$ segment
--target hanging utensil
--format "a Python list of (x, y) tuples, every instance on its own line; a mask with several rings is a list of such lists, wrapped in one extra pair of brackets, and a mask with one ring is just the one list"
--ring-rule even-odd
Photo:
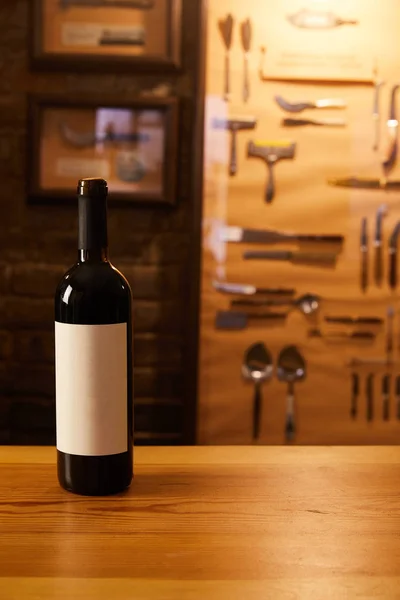
[(381, 325), (384, 323), (384, 319), (377, 317), (362, 317), (340, 316), (325, 316), (325, 321), (331, 323), (349, 325)]
[(352, 19), (344, 19), (339, 17), (334, 13), (330, 11), (323, 11), (306, 9), (302, 9), (295, 13), (286, 17), (291, 24), (299, 28), (315, 30), (328, 29), (334, 28), (345, 25), (358, 25), (359, 21)]
[(383, 236), (382, 225), (383, 217), (388, 213), (388, 209), (386, 204), (382, 204), (378, 209), (376, 215), (376, 222), (375, 233), (374, 246), (375, 250), (374, 259), (375, 260), (374, 267), (374, 272), (375, 282), (378, 287), (382, 286), (383, 276)]
[(398, 221), (395, 226), (389, 240), (389, 286), (394, 290), (397, 286), (397, 267), (398, 239), (400, 231), (400, 221)]
[(376, 151), (379, 149), (380, 141), (380, 93), (381, 89), (385, 83), (384, 81), (379, 79), (377, 66), (375, 65), (373, 73), (374, 75), (374, 92), (373, 113), (374, 133), (373, 150)]
[(280, 306), (291, 306), (298, 309), (302, 313), (307, 316), (316, 313), (320, 307), (320, 299), (318, 296), (311, 294), (306, 294), (294, 300), (287, 299), (279, 300), (234, 299), (231, 303), (232, 307), (238, 306), (251, 307)]
[(333, 186), (356, 189), (375, 190), (396, 191), (400, 191), (400, 181), (396, 180), (387, 181), (383, 178), (378, 179), (372, 178), (367, 178), (352, 176), (351, 177), (339, 178), (334, 178), (328, 179), (328, 184)]
[(400, 374), (396, 379), (396, 412), (397, 420), (400, 420)]
[(382, 164), (383, 174), (382, 182), (384, 187), (386, 187), (388, 179), (396, 165), (398, 152), (398, 125), (396, 105), (397, 90), (400, 86), (397, 84), (392, 87), (391, 98), (389, 113), (389, 118), (387, 122), (387, 129), (389, 142), (386, 157)]
[(334, 266), (338, 256), (334, 253), (325, 253), (297, 252), (287, 251), (281, 250), (283, 251), (245, 251), (243, 254), (243, 259), (248, 260), (263, 260), (284, 261), (288, 261), (297, 264), (305, 264), (321, 266)]
[(224, 89), (224, 94), (223, 96), (224, 100), (228, 102), (230, 99), (231, 88), (230, 83), (230, 55), (232, 43), (233, 35), (234, 19), (232, 14), (228, 14), (225, 19), (218, 21), (218, 25), (223, 41), (225, 48), (225, 66)]
[(360, 387), (359, 382), (359, 376), (357, 373), (353, 373), (352, 376), (352, 393), (351, 404), (350, 415), (353, 420), (357, 417), (358, 407), (358, 400)]
[(339, 99), (330, 98), (332, 99), (322, 99), (314, 101), (306, 101), (293, 103), (289, 102), (279, 95), (275, 95), (275, 100), (276, 102), (282, 110), (292, 113), (299, 113), (305, 110), (312, 109), (343, 109), (347, 107), (347, 103), (342, 99), (338, 98)]
[(287, 296), (293, 296), (295, 293), (295, 289), (285, 288), (260, 288), (252, 285), (244, 284), (238, 284), (214, 281), (213, 280), (212, 286), (218, 291), (222, 293), (231, 294), (243, 295), (247, 296), (262, 295)]
[(286, 118), (282, 120), (281, 125), (284, 127), (292, 127), (313, 126), (317, 126), (338, 127), (342, 128), (347, 126), (346, 120), (340, 118), (332, 117), (326, 117), (324, 118), (316, 118), (312, 119), (310, 118), (306, 119), (302, 118)]
[(221, 232), (221, 241), (227, 242), (242, 243), (273, 244), (283, 242), (310, 243), (317, 243), (342, 244), (345, 239), (343, 235), (327, 234), (299, 234), (288, 232), (283, 232), (267, 229), (260, 229), (244, 228), (233, 226), (225, 226)]
[(374, 414), (374, 403), (373, 392), (374, 376), (372, 373), (368, 375), (366, 382), (366, 415), (367, 421), (372, 421)]
[(252, 313), (237, 311), (218, 311), (216, 315), (215, 325), (216, 329), (227, 330), (232, 330), (232, 331), (245, 329), (249, 325), (249, 321), (253, 320), (258, 321), (270, 321), (283, 320), (287, 317), (287, 313), (276, 312), (260, 313)]
[(271, 354), (262, 342), (258, 342), (249, 347), (246, 351), (244, 357), (244, 362), (242, 366), (242, 373), (244, 378), (254, 382), (253, 413), (253, 417), (252, 436), (254, 441), (259, 440), (262, 409), (262, 384), (266, 381), (271, 378), (273, 371), (273, 362)]
[(361, 274), (360, 272), (361, 290), (366, 293), (368, 286), (368, 247), (369, 243), (368, 234), (368, 223), (367, 218), (362, 218), (361, 229), (360, 249), (361, 257)]
[(275, 197), (276, 191), (274, 168), (277, 163), (281, 160), (292, 160), (295, 158), (296, 148), (296, 142), (285, 140), (257, 140), (255, 141), (249, 141), (247, 148), (247, 156), (250, 158), (257, 158), (263, 160), (267, 166), (269, 175), (265, 195), (265, 201), (270, 204)]
[(251, 49), (252, 31), (252, 25), (250, 19), (247, 19), (241, 23), (241, 35), (242, 45), (244, 53), (244, 63), (243, 86), (243, 100), (245, 103), (249, 100), (250, 92), (250, 85), (249, 62), (249, 54)]
[(392, 359), (394, 347), (394, 318), (395, 312), (393, 307), (389, 306), (387, 309), (387, 320), (386, 343), (386, 351), (388, 363)]
[(390, 394), (391, 374), (385, 374), (382, 380), (382, 391), (383, 413), (383, 420), (388, 421), (390, 417)]
[(306, 363), (299, 351), (295, 346), (288, 346), (283, 348), (279, 355), (277, 365), (277, 371), (278, 379), (287, 383), (288, 387), (286, 411), (285, 438), (287, 442), (293, 441), (297, 430), (295, 405), (294, 386), (295, 382), (304, 380), (306, 376)]
[(371, 341), (375, 340), (376, 336), (375, 332), (365, 331), (355, 331), (350, 333), (344, 332), (331, 332), (323, 334), (320, 329), (316, 328), (317, 329), (311, 329), (308, 333), (308, 337), (316, 337), (335, 340), (352, 341)]

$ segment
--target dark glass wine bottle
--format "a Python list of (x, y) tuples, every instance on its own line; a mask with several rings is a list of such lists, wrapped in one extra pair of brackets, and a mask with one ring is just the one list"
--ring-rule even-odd
[(58, 477), (61, 487), (81, 495), (105, 495), (120, 492), (130, 485), (133, 474), (132, 353), (131, 290), (126, 278), (109, 263), (107, 225), (107, 182), (102, 179), (82, 179), (78, 186), (79, 218), (78, 262), (67, 272), (58, 286), (55, 298), (56, 368), (56, 406)]

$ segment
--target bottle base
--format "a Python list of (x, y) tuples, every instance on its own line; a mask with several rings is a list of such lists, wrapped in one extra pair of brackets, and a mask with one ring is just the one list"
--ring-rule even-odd
[(63, 453), (57, 449), (57, 462), (58, 480), (61, 487), (67, 491), (78, 495), (87, 496), (105, 496), (117, 494), (126, 491), (131, 484), (133, 477), (133, 461), (131, 452), (108, 456), (80, 456)]

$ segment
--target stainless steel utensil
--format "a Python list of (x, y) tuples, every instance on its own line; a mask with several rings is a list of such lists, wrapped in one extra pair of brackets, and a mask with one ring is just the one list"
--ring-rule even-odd
[(366, 382), (366, 415), (367, 421), (372, 421), (374, 414), (374, 396), (373, 394), (374, 376), (372, 373), (368, 375)]
[(379, 79), (378, 70), (377, 66), (375, 64), (374, 73), (374, 90), (373, 113), (374, 135), (373, 150), (376, 151), (379, 149), (380, 139), (380, 95), (381, 89), (385, 83), (384, 81)]
[(232, 15), (228, 14), (225, 19), (218, 21), (218, 25), (223, 41), (225, 49), (225, 68), (224, 91), (224, 100), (228, 102), (230, 98), (231, 89), (230, 88), (230, 56), (232, 43), (233, 33), (233, 29), (235, 21)]
[(356, 331), (348, 333), (346, 332), (331, 332), (323, 334), (321, 330), (317, 328), (309, 330), (308, 335), (310, 337), (316, 337), (328, 339), (338, 340), (361, 341), (371, 341), (375, 340), (376, 336), (375, 332), (365, 331)]
[(383, 173), (382, 182), (385, 187), (389, 177), (396, 165), (398, 153), (398, 125), (396, 103), (397, 91), (400, 86), (397, 84), (392, 87), (391, 98), (389, 113), (389, 117), (387, 123), (388, 140), (389, 139), (387, 154), (382, 164)]
[(390, 417), (390, 393), (391, 377), (390, 373), (383, 376), (382, 383), (382, 391), (383, 413), (383, 420), (388, 421)]
[(215, 325), (216, 329), (237, 331), (245, 329), (248, 325), (250, 320), (261, 321), (273, 321), (285, 319), (287, 317), (287, 313), (280, 312), (256, 313), (252, 313), (237, 311), (218, 311), (216, 315)]
[(383, 235), (382, 224), (383, 218), (388, 212), (388, 208), (386, 204), (382, 204), (378, 209), (376, 215), (375, 237), (374, 242), (375, 253), (374, 260), (375, 260), (374, 269), (375, 282), (378, 287), (382, 286), (383, 276)]
[(295, 264), (299, 264), (299, 263), (322, 266), (334, 266), (337, 259), (337, 253), (325, 253), (297, 252), (287, 251), (281, 250), (283, 251), (245, 251), (242, 257), (246, 260), (266, 260), (285, 261), (289, 261)]
[(297, 291), (294, 289), (276, 287), (278, 288), (267, 287), (269, 288), (262, 288), (247, 284), (240, 284), (215, 281), (212, 282), (213, 287), (219, 292), (229, 294), (250, 296), (259, 295), (289, 296), (293, 296)]
[(329, 29), (345, 25), (358, 25), (358, 20), (341, 18), (331, 11), (315, 10), (305, 8), (298, 11), (297, 13), (287, 16), (287, 20), (293, 25), (299, 28), (309, 29), (314, 30)]
[(241, 23), (241, 34), (242, 46), (244, 54), (244, 68), (243, 91), (243, 100), (245, 103), (249, 100), (250, 92), (249, 60), (249, 55), (251, 50), (252, 32), (252, 25), (250, 19), (247, 19)]
[(286, 118), (282, 120), (281, 125), (284, 127), (295, 127), (310, 126), (314, 126), (341, 127), (339, 128), (346, 127), (347, 123), (344, 119), (333, 117), (328, 117), (324, 118), (313, 118), (315, 119), (307, 118), (309, 119), (301, 118)]
[(276, 102), (285, 112), (298, 113), (308, 109), (343, 109), (347, 107), (347, 103), (342, 99), (324, 99), (313, 101), (305, 101), (301, 102), (291, 103), (286, 100), (281, 96), (278, 95), (274, 97)]
[(400, 420), (400, 374), (396, 379), (396, 414), (397, 420)]
[(226, 226), (221, 231), (221, 240), (225, 242), (242, 243), (273, 244), (282, 242), (311, 243), (317, 243), (342, 244), (345, 239), (343, 235), (331, 234), (300, 234), (289, 232), (285, 232), (269, 229), (265, 229), (243, 228), (235, 226)]
[(244, 362), (242, 366), (242, 373), (244, 378), (253, 382), (254, 386), (253, 409), (253, 423), (252, 432), (253, 440), (259, 440), (262, 409), (262, 384), (269, 379), (270, 379), (273, 373), (273, 362), (271, 354), (262, 342), (258, 342), (249, 347), (246, 351), (244, 357)]
[(388, 361), (392, 360), (394, 348), (394, 318), (395, 312), (393, 307), (389, 306), (387, 309), (387, 319), (386, 342), (386, 352)]
[(360, 251), (361, 255), (361, 273), (360, 271), (361, 290), (366, 293), (368, 286), (368, 256), (369, 248), (368, 227), (368, 223), (367, 218), (363, 218), (361, 225)]
[(350, 415), (354, 420), (357, 416), (358, 408), (358, 400), (360, 387), (359, 382), (359, 376), (357, 373), (353, 373), (352, 376), (352, 395), (351, 404)]
[(398, 221), (395, 226), (391, 235), (389, 239), (389, 286), (394, 290), (397, 286), (397, 278), (398, 280), (397, 270), (398, 258), (397, 260), (398, 250), (398, 241), (400, 230), (400, 221)]
[(362, 317), (340, 316), (328, 316), (328, 315), (324, 317), (326, 322), (338, 324), (351, 325), (369, 325), (373, 326), (378, 325), (383, 325), (384, 319), (377, 317)]
[(293, 441), (297, 430), (295, 405), (294, 386), (295, 382), (304, 380), (306, 376), (306, 363), (296, 346), (288, 346), (283, 348), (279, 355), (277, 365), (277, 371), (278, 379), (287, 383), (288, 387), (286, 413), (285, 437), (287, 442)]
[(236, 307), (240, 306), (245, 307), (254, 307), (277, 306), (291, 306), (298, 309), (302, 313), (307, 316), (314, 314), (319, 310), (321, 300), (319, 296), (312, 294), (305, 294), (296, 299), (292, 300), (288, 299), (276, 300), (236, 299), (231, 302), (231, 307)]

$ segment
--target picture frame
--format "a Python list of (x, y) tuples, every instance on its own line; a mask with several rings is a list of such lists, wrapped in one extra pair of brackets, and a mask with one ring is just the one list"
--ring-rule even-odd
[(117, 72), (178, 72), (181, 65), (181, 34), (182, 0), (32, 0), (31, 9), (30, 43), (31, 49), (31, 65), (34, 69), (86, 71)]
[(45, 96), (30, 96), (28, 104), (28, 138), (27, 193), (28, 203), (39, 204), (76, 204), (76, 182), (83, 177), (102, 177), (108, 181), (110, 193), (110, 202), (119, 205), (139, 204), (172, 206), (176, 204), (178, 148), (178, 101), (176, 97), (156, 98), (139, 98), (122, 102), (97, 98), (64, 98)]

